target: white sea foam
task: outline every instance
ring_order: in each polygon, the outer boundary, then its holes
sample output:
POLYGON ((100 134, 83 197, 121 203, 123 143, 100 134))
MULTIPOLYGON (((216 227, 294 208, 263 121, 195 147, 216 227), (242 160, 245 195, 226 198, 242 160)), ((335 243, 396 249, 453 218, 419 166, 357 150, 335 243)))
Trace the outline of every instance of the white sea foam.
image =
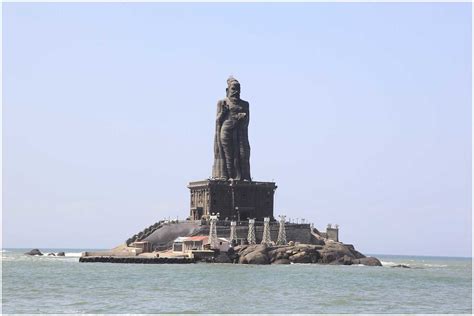
POLYGON ((446 267, 449 265, 441 264, 423 264, 424 266, 429 267, 446 267))
POLYGON ((405 262, 399 262, 381 261, 383 267, 392 267, 400 265, 406 266, 412 268, 424 268, 422 267, 431 268, 444 268, 449 266, 445 264, 431 264, 427 263, 413 262, 414 260, 410 260, 408 261, 413 261, 409 263, 405 262))
POLYGON ((83 252, 66 252, 65 255, 65 257, 81 257, 82 253, 83 252))
POLYGON ((412 264, 404 262, 389 262, 381 261, 382 265, 382 266, 387 267, 392 267, 401 265, 403 266, 412 267, 412 264))
MULTIPOLYGON (((62 257, 81 257, 82 253, 83 252, 66 252, 65 251, 64 256, 58 256, 58 252, 47 252, 49 253, 44 253, 43 256, 51 258, 57 257, 61 258, 62 257), (47 255, 51 253, 55 255, 53 256, 49 256, 47 255)), ((37 256, 36 254, 35 256, 37 256)))

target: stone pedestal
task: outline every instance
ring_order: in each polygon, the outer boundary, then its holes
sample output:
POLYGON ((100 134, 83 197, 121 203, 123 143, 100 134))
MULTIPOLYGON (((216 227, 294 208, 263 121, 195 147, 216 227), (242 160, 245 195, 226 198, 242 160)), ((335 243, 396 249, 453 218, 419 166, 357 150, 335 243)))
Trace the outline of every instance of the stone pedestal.
POLYGON ((274 182, 236 181, 231 181, 212 179, 202 181, 190 182, 188 186, 191 195, 190 218, 194 220, 204 219, 208 219, 210 214, 215 213, 220 213, 219 217, 222 221, 227 218, 242 221, 247 220, 247 218, 255 218, 262 221, 264 217, 269 217, 273 218, 274 193, 277 187, 274 182))

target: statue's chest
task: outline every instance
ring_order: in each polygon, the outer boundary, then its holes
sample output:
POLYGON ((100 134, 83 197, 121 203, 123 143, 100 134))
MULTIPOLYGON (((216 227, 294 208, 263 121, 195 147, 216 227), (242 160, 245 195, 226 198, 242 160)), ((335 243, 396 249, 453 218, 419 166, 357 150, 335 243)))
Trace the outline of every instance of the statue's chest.
POLYGON ((237 104, 228 103, 228 108, 231 114, 235 114, 243 112, 243 107, 237 104))

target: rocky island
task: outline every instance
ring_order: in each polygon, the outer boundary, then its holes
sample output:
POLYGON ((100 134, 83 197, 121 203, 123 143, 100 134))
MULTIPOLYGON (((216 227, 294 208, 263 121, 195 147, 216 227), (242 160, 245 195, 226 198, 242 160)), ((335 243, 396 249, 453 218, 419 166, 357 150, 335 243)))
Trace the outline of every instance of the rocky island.
POLYGON ((217 262, 235 262, 243 264, 280 264, 303 263, 335 264, 340 265, 346 265, 359 264, 371 266, 380 266, 382 265, 377 258, 367 257, 357 251, 350 245, 345 245, 341 243, 328 240, 324 245, 316 245, 306 244, 282 246, 268 246, 264 244, 256 245, 248 245, 238 246, 234 249, 235 253, 225 256, 218 256, 216 259, 217 262))
POLYGON ((251 177, 250 166, 250 146, 248 136, 250 113, 249 102, 240 99, 241 86, 237 79, 231 77, 227 80, 226 97, 218 101, 214 139, 214 161, 211 175, 208 179, 190 182, 188 186, 190 190, 190 211, 186 220, 161 220, 127 239, 124 243, 109 251, 95 252, 83 252, 80 262, 149 263, 183 263, 202 262, 248 264, 276 264, 307 263, 348 265, 357 264, 376 266, 382 265, 378 259, 366 256, 356 250, 353 245, 343 243, 339 241, 339 226, 328 225, 325 232, 320 232, 313 224, 303 220, 294 222, 287 221, 285 216, 280 216, 279 221, 274 218, 274 195, 277 185, 273 182, 256 181, 251 177))

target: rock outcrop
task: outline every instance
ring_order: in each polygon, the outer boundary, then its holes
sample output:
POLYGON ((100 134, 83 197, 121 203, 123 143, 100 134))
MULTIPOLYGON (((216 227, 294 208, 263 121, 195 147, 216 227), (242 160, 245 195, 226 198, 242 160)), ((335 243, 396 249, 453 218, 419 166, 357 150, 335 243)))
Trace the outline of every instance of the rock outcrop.
POLYGON ((396 265, 390 267, 394 268, 411 268, 411 267, 406 265, 400 264, 396 265))
POLYGON ((285 246, 249 245, 236 246, 232 251, 233 256, 238 260, 229 260, 243 264, 278 264, 301 263, 314 263, 338 265, 346 265, 359 264, 371 266, 380 266, 382 265, 377 258, 367 257, 355 250, 352 245, 346 245, 342 243, 329 240, 325 240, 324 245, 302 244, 296 244, 285 246))
POLYGON ((41 256, 44 254, 38 249, 34 249, 30 250, 31 251, 25 253, 26 255, 30 255, 32 256, 37 255, 41 256))
POLYGON ((372 257, 367 257, 363 258, 352 260, 352 264, 360 264, 370 266, 382 266, 381 262, 376 258, 372 257))

